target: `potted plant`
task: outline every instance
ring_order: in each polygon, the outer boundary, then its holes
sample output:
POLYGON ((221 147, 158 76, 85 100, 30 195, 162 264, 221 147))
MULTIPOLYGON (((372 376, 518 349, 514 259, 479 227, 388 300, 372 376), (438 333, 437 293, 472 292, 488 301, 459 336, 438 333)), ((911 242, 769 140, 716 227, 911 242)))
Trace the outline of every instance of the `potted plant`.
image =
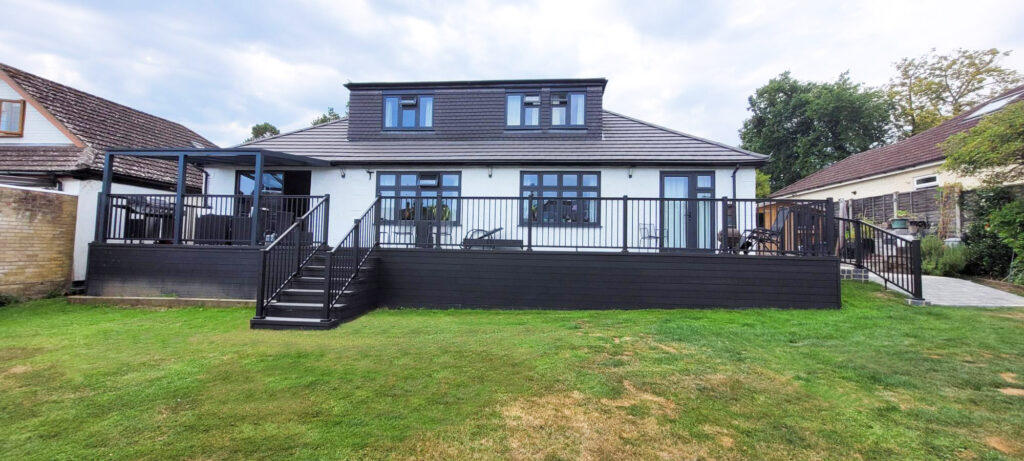
POLYGON ((910 213, 905 210, 896 210, 896 217, 889 220, 891 229, 908 229, 910 216, 910 213))

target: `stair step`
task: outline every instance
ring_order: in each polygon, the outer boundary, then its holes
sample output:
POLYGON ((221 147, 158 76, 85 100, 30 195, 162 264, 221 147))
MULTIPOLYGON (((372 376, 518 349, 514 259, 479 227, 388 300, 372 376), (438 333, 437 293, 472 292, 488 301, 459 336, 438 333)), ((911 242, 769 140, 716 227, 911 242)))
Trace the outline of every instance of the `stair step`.
POLYGON ((327 321, 316 319, 301 319, 281 317, 266 317, 262 319, 254 318, 250 320, 250 329, 297 330, 327 330, 337 327, 340 322, 337 318, 327 321))

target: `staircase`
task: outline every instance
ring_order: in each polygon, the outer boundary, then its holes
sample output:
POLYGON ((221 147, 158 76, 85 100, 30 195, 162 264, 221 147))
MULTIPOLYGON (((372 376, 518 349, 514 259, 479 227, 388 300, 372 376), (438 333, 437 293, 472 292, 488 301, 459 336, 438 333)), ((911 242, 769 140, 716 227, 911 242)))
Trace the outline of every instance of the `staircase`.
POLYGON ((376 306, 378 261, 372 257, 367 259, 360 268, 358 273, 327 314, 328 318, 324 319, 325 283, 326 265, 329 254, 329 248, 321 248, 301 269, 298 275, 290 280, 275 298, 268 303, 264 313, 265 318, 254 318, 249 322, 252 329, 293 329, 322 330, 334 328, 344 321, 355 318, 376 306))

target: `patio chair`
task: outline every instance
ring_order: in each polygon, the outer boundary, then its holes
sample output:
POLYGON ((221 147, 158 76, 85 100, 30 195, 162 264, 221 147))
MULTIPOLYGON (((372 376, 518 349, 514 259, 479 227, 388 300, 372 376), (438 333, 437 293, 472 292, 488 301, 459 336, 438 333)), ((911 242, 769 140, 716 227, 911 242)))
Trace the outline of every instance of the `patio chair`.
POLYGON ((755 248, 762 251, 774 245, 777 252, 781 252, 783 230, 786 222, 791 212, 790 208, 786 207, 779 207, 775 219, 770 228, 758 227, 744 231, 739 246, 740 250, 745 254, 748 254, 750 250, 755 248))

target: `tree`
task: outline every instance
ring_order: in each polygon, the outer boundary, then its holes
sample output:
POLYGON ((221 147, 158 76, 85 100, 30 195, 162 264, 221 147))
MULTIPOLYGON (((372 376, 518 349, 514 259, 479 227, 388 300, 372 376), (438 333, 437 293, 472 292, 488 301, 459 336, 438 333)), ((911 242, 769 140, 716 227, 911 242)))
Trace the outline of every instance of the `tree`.
POLYGON ((333 107, 329 107, 327 112, 321 115, 312 121, 311 125, 314 126, 323 124, 328 123, 334 121, 340 120, 341 116, 334 111, 333 107))
POLYGON ((1021 83, 1021 73, 999 66, 1000 61, 1012 52, 994 49, 976 50, 955 49, 951 55, 937 55, 933 48, 929 53, 916 58, 905 58, 893 64, 898 72, 883 89, 894 108, 892 122, 898 138, 905 139, 929 128, 1021 83))
POLYGON ((986 185, 995 186, 1024 181, 1024 102, 1015 102, 998 111, 985 116, 971 129, 951 136, 941 144, 946 158, 943 168, 964 176, 978 176, 986 185))
POLYGON ((756 178, 755 187, 755 198, 767 198, 771 191, 770 178, 768 174, 759 169, 755 171, 756 178))
POLYGON ((245 142, 250 142, 280 134, 280 131, 273 125, 267 122, 253 125, 251 129, 251 137, 245 140, 245 142))
POLYGON ((881 91, 863 88, 850 80, 845 72, 833 83, 800 82, 785 72, 758 89, 748 100, 752 116, 744 121, 740 134, 743 148, 771 156, 764 170, 769 176, 771 189, 778 190, 822 168, 851 155, 881 145, 886 139, 889 128, 889 105, 881 91))

